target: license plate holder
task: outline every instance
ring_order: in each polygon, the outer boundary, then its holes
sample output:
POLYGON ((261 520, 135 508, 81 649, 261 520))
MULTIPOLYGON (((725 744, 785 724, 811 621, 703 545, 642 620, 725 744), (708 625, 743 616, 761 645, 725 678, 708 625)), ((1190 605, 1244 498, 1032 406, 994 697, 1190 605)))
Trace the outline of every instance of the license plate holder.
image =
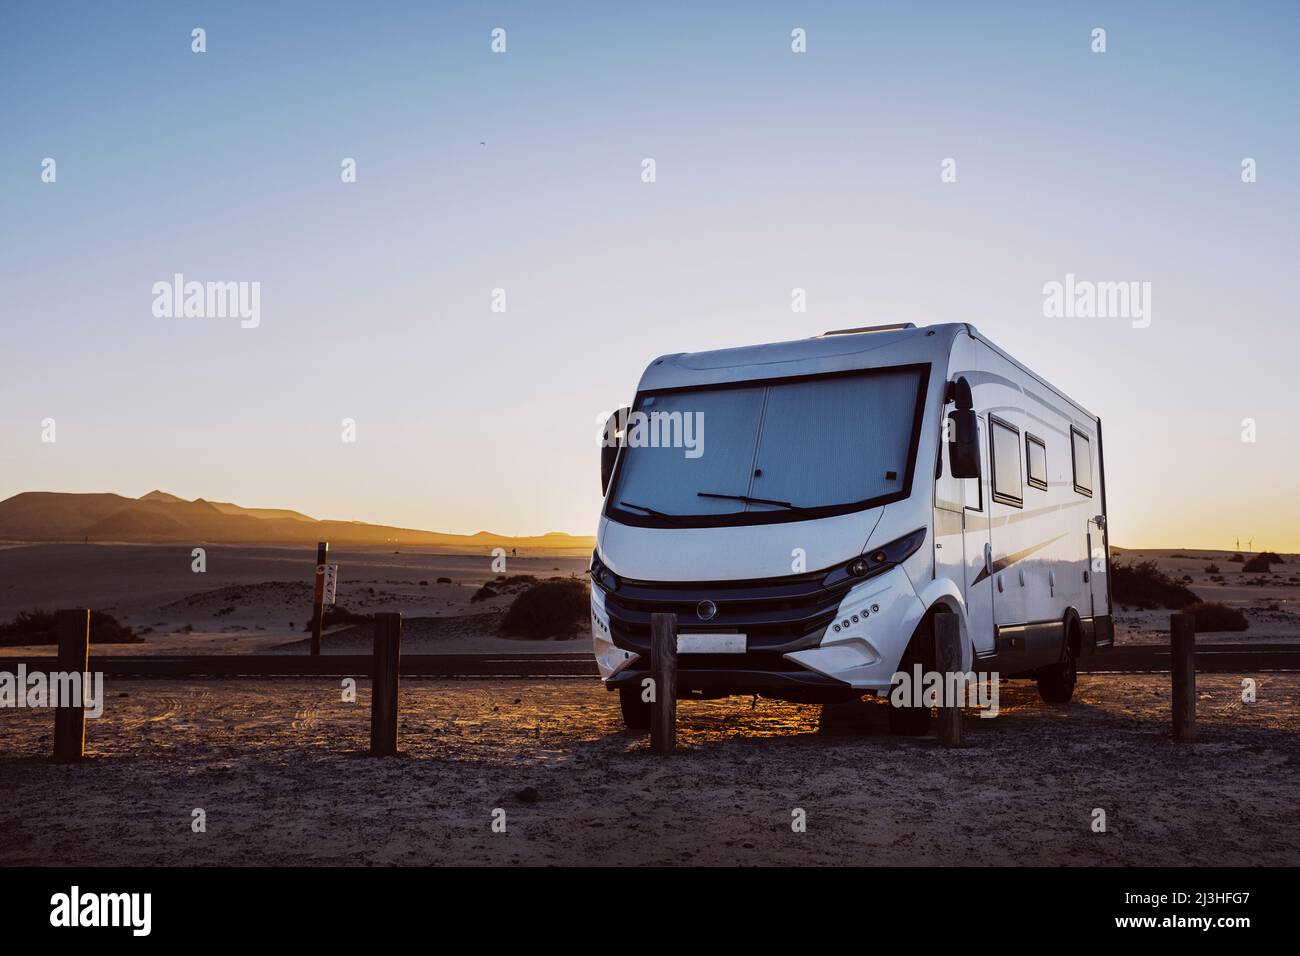
POLYGON ((711 632, 683 633, 679 632, 677 636, 677 654, 744 654, 747 650, 747 635, 741 633, 711 632))

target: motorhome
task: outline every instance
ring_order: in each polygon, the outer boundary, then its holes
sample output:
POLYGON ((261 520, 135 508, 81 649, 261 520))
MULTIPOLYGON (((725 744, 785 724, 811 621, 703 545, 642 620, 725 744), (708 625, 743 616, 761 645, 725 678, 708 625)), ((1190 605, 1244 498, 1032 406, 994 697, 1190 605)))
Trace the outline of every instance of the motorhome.
MULTIPOLYGON (((651 614, 668 611, 678 616, 678 696, 709 698, 741 694, 823 704, 870 695, 887 698, 897 673, 934 666, 933 619, 938 614, 957 615, 965 670, 1035 680, 1043 700, 1061 704, 1072 697, 1078 659, 1113 645, 1101 420, 966 324, 904 325, 830 331, 813 339, 657 357, 643 373, 632 404, 608 418, 601 458, 602 510, 591 566, 591 614, 595 657, 604 685, 618 693, 628 727, 647 727, 651 614), (692 443, 671 440, 690 421, 692 443)), ((924 732, 929 709, 892 706, 891 722, 898 733, 924 732)))

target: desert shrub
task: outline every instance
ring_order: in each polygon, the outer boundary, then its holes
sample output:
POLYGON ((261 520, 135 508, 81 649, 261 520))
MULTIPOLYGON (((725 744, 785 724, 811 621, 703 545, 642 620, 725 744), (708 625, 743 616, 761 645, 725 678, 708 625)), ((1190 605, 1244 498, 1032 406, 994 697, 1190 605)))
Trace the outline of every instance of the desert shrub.
POLYGON ((1205 573, 1209 575, 1216 575, 1220 573, 1218 565, 1214 563, 1209 563, 1205 569, 1205 573))
POLYGON ((1170 556, 1171 559, 1185 559, 1190 556, 1185 554, 1179 553, 1172 553, 1170 556))
POLYGON ((525 575, 513 575, 508 577, 500 574, 492 584, 502 589, 509 589, 537 583, 537 578, 533 575, 523 574, 525 575))
POLYGON ((436 583, 441 584, 449 584, 453 583, 452 578, 443 576, 436 579, 436 583))
POLYGON ((1245 558, 1238 552, 1226 560, 1237 563, 1241 563, 1245 561, 1245 558))
POLYGON ((1130 565, 1112 563, 1111 580, 1113 599, 1117 604, 1150 610, 1158 608, 1181 609, 1200 600, 1197 595, 1185 586, 1172 580, 1160 570, 1154 561, 1149 560, 1130 565))
MULTIPOLYGON (((342 606, 324 607, 322 617, 322 628, 326 628, 340 624, 362 624, 369 623, 372 619, 371 615, 360 614, 353 612, 342 606)), ((311 619, 307 619, 303 627, 304 631, 311 631, 311 619)))
POLYGON ((1271 569, 1270 562, 1265 554, 1259 554, 1244 562, 1241 569, 1243 573, 1249 572, 1252 573, 1268 573, 1271 569))
POLYGON ((485 584, 476 591, 471 597, 471 603, 475 603, 496 597, 499 594, 493 588, 485 584))
POLYGON ((1195 621, 1196 632, 1237 631, 1244 631, 1248 629, 1248 621, 1241 611, 1216 602, 1197 602, 1183 608, 1183 612, 1193 614, 1195 621))
POLYGON ((501 621, 500 630, 508 635, 537 639, 567 636, 584 623, 590 612, 590 590, 584 579, 553 579, 534 584, 516 597, 501 621))
MULTIPOLYGON (((57 644, 55 616, 52 612, 37 609, 19 612, 14 621, 0 626, 0 645, 57 644)), ((139 636, 128 626, 121 624, 111 615, 104 612, 92 611, 90 617, 89 639, 91 643, 143 643, 143 638, 139 636)))

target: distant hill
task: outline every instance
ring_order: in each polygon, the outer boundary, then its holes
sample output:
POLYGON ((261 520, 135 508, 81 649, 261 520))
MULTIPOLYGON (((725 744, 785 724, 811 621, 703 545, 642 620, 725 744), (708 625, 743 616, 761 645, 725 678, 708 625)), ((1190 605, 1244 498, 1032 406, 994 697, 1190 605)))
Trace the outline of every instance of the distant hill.
POLYGON ((108 493, 23 492, 0 502, 0 541, 21 542, 75 541, 149 543, 303 544, 325 539, 336 545, 414 545, 481 550, 484 546, 552 550, 590 550, 595 544, 593 538, 552 531, 540 536, 514 537, 483 531, 469 536, 369 524, 364 522, 320 520, 290 509, 245 508, 231 503, 186 499, 157 490, 135 499, 108 493))

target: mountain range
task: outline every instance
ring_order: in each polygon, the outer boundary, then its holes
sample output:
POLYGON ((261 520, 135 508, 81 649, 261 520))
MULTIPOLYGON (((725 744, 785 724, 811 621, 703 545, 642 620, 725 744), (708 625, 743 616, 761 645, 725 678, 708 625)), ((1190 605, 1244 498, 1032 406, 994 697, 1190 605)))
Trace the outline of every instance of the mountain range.
POLYGON ((510 547, 556 549, 591 549, 595 539, 554 531, 541 536, 513 537, 485 531, 465 535, 400 528, 355 521, 319 520, 294 510, 253 508, 202 499, 188 500, 157 490, 135 499, 111 493, 23 492, 0 502, 0 541, 19 542, 89 541, 94 542, 162 543, 299 544, 325 540, 338 545, 403 544, 453 548, 510 547))

